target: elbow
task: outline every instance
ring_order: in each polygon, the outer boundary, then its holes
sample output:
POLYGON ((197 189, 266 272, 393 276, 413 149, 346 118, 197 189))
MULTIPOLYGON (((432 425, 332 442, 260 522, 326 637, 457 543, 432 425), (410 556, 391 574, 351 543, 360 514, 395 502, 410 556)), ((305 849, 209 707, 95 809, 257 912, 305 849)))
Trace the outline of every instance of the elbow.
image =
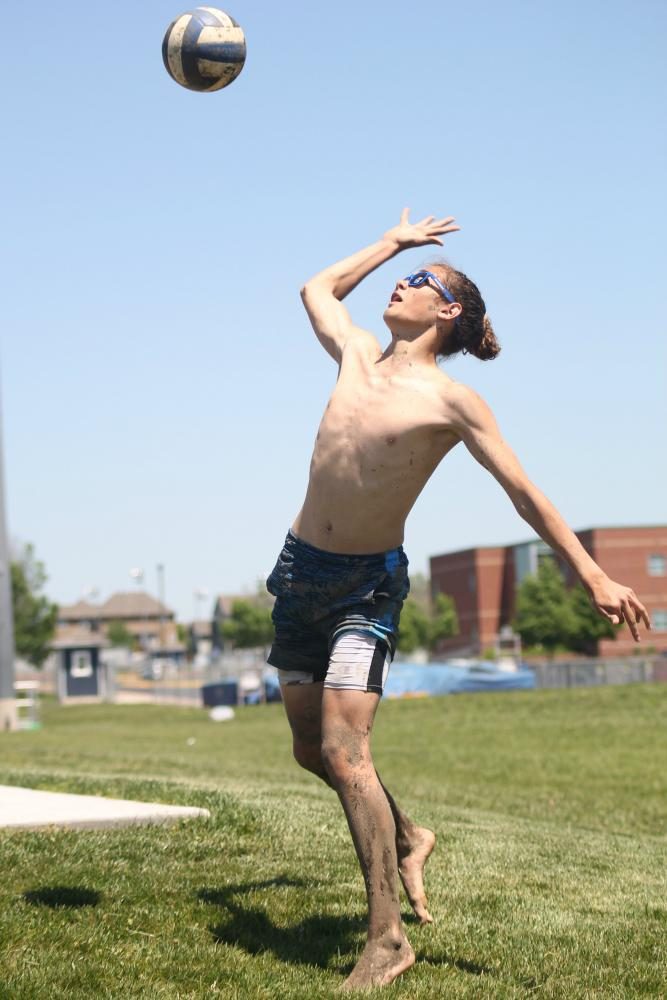
POLYGON ((525 486, 517 486, 508 491, 514 506, 518 513, 523 519, 527 519, 536 509, 532 494, 529 488, 525 486))
POLYGON ((308 298, 312 297, 313 293, 326 293, 333 294, 333 287, 329 284, 316 277, 304 283, 300 290, 301 299, 305 302, 308 298))

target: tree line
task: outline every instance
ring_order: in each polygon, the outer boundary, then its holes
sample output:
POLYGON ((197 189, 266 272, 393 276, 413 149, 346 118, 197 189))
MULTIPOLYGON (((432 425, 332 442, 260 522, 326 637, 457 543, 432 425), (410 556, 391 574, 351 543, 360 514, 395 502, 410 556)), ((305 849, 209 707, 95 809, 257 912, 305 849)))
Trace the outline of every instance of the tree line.
MULTIPOLYGON (((518 589, 512 627, 521 637, 524 647, 552 654, 559 650, 594 656, 599 639, 614 638, 622 626, 611 624, 595 610, 582 583, 567 589, 554 557, 540 559, 537 574, 525 577, 518 589)), ((58 606, 41 593, 48 578, 43 563, 36 559, 33 546, 28 544, 10 564, 15 645, 17 655, 39 668, 49 654, 58 616, 58 606)), ((404 604, 401 616, 398 649, 407 654, 423 649, 433 653, 441 640, 458 635, 460 631, 456 607, 452 598, 446 594, 429 595, 427 578, 416 572, 412 577, 411 593, 404 604)), ((273 630, 268 596, 259 587, 256 595, 234 600, 229 618, 222 624, 221 631, 225 644, 235 648, 267 647, 272 642, 273 630)), ((111 622, 105 632, 112 645, 132 645, 134 638, 123 622, 111 622)), ((185 628, 181 626, 178 631, 181 638, 188 640, 185 628)))

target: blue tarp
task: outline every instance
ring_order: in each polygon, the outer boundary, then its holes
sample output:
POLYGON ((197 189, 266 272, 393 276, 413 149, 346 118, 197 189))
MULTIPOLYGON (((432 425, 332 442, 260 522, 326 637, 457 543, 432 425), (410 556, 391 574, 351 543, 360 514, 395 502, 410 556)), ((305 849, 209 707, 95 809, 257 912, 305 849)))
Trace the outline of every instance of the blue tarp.
MULTIPOLYGON (((391 665, 383 696, 393 698, 413 695, 440 695, 465 692, 523 689, 535 688, 535 671, 523 665, 516 672, 500 671, 491 661, 480 661, 466 666, 453 665, 446 662, 439 663, 413 664, 406 662, 396 662, 391 665)), ((280 700, 279 686, 277 674, 268 670, 265 675, 267 701, 280 700)))
POLYGON ((535 675, 533 669, 523 666, 512 672, 500 670, 490 661, 481 661, 464 666, 453 665, 446 663, 411 664, 407 662, 394 663, 390 668, 384 692, 384 697, 397 697, 420 694, 429 695, 440 695, 452 693, 520 689, 531 689, 535 687, 535 675))

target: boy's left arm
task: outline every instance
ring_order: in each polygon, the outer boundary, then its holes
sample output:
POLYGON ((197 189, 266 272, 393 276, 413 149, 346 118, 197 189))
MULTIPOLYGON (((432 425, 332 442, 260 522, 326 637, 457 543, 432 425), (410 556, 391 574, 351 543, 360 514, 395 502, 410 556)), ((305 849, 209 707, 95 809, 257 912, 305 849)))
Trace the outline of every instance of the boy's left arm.
POLYGON ((647 629, 651 628, 648 612, 631 589, 611 580, 589 555, 548 498, 530 481, 513 451, 502 437, 493 413, 481 397, 469 387, 459 384, 448 395, 449 407, 455 430, 478 462, 491 472, 507 493, 519 514, 551 548, 563 557, 580 578, 598 612, 614 624, 626 621, 636 642, 640 639, 637 624, 643 619, 647 629))

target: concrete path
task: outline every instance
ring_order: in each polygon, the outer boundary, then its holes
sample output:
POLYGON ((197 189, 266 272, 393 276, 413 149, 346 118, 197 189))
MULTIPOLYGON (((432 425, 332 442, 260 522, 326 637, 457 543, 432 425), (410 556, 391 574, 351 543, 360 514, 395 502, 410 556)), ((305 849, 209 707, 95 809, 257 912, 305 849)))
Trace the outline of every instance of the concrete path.
POLYGON ((209 811, 205 809, 106 798, 98 796, 57 793, 12 786, 0 786, 0 828, 31 829, 42 829, 50 827, 63 827, 85 829, 94 829, 142 824, 168 824, 177 822, 182 818, 210 817, 209 811))

